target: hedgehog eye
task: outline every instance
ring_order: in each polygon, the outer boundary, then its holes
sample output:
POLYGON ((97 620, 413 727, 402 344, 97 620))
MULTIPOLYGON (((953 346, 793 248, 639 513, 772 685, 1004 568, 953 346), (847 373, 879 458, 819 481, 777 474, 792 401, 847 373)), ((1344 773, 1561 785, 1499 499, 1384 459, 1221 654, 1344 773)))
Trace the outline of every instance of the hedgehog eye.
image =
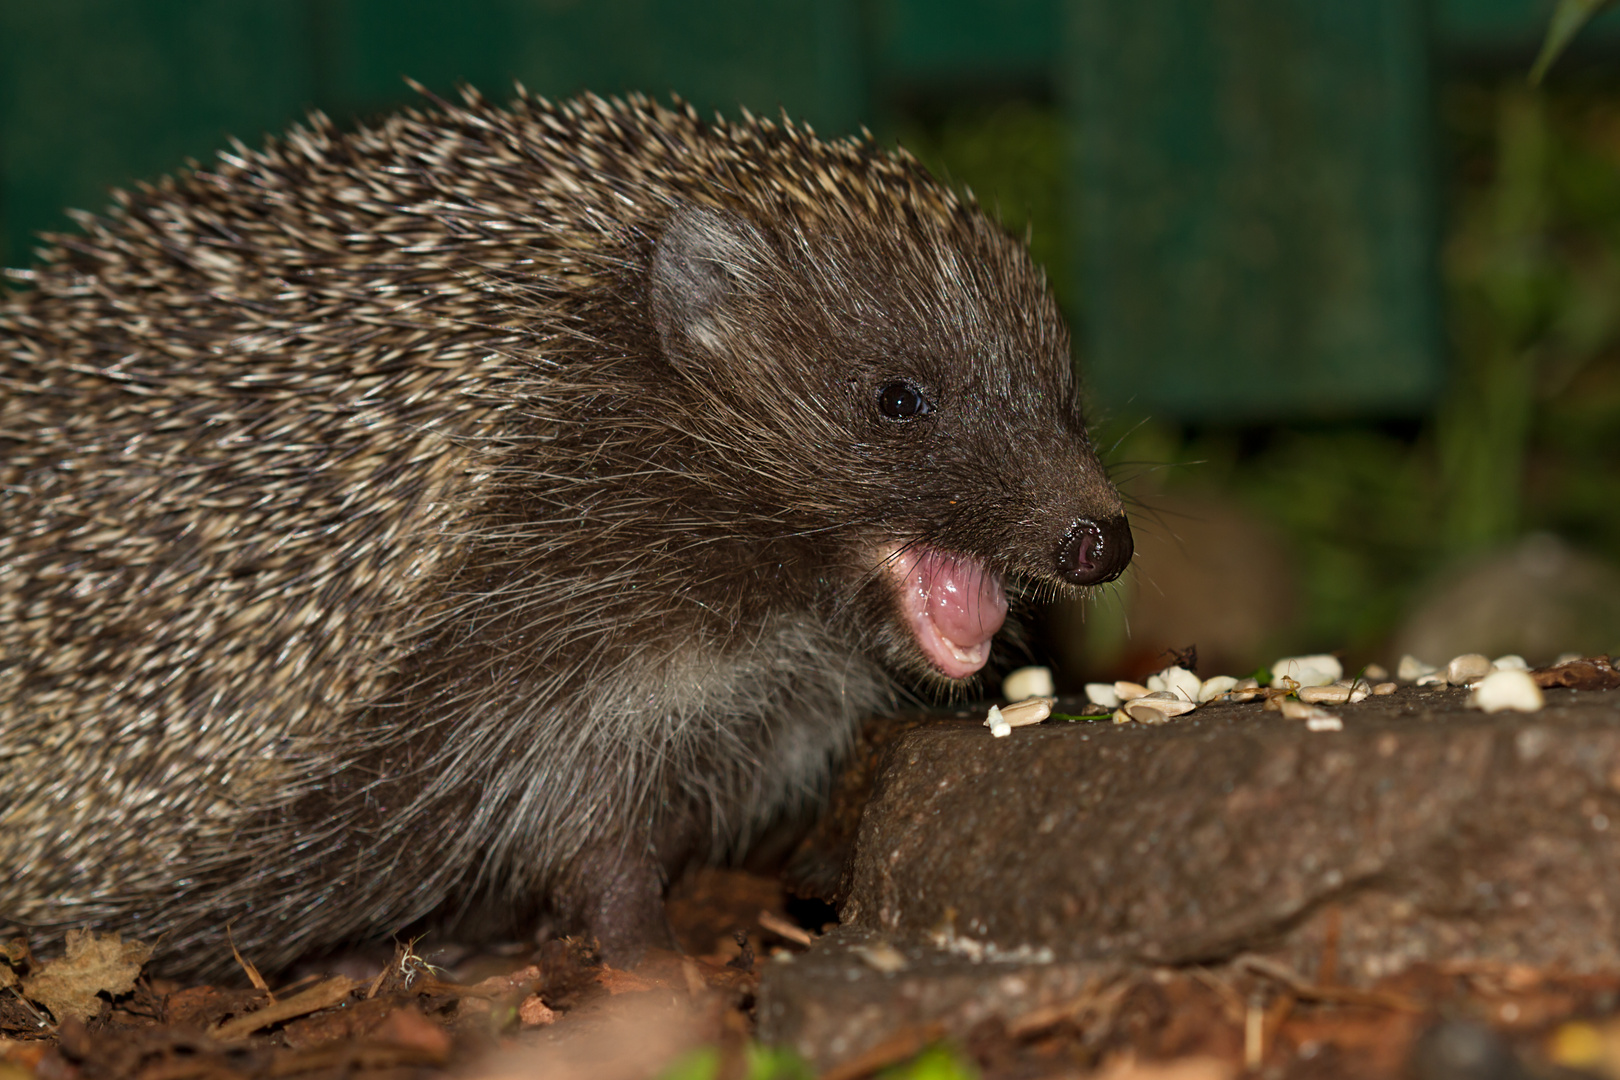
POLYGON ((908 381, 896 381, 883 386, 879 394, 879 408, 883 415, 891 420, 902 421, 910 420, 931 412, 933 407, 918 387, 908 381))

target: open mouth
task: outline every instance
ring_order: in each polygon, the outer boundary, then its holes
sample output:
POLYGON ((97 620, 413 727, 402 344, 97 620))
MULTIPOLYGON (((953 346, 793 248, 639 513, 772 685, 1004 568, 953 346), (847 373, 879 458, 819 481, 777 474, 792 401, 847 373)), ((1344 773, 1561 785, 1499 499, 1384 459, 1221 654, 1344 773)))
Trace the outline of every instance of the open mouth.
POLYGON ((979 560, 970 556, 945 552, 920 544, 891 543, 881 551, 885 568, 891 574, 903 616, 924 656, 933 667, 949 678, 962 679, 977 672, 988 660, 992 638, 1003 624, 1009 603, 999 577, 979 560))

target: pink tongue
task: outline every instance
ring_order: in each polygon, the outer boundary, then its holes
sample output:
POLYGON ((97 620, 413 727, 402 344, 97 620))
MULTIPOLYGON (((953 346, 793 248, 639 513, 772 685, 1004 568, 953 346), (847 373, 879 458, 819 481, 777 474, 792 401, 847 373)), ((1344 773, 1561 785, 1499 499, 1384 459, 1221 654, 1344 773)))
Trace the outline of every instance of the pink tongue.
POLYGON ((899 601, 920 648, 933 666, 950 678, 962 679, 978 671, 988 659, 991 639, 1003 624, 1008 602, 999 578, 976 559, 966 556, 949 554, 919 545, 906 546, 895 544, 886 551, 886 564, 895 575, 899 601))

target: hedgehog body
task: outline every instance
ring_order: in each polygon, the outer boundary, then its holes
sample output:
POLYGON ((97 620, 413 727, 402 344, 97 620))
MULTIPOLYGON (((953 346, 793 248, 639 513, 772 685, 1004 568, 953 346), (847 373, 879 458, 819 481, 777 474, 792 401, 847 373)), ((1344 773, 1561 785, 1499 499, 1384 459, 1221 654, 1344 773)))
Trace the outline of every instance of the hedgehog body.
POLYGON ((318 117, 285 137, 133 194, 52 244, 24 290, 0 302, 0 794, 0 921, 44 932, 91 924, 162 940, 172 969, 218 965, 224 926, 261 966, 439 918, 473 933, 590 930, 617 957, 662 938, 661 887, 690 860, 732 855, 770 821, 813 804, 854 723, 909 684, 954 684, 982 667, 1007 604, 1003 584, 1067 589, 1113 578, 1131 554, 1121 506, 1087 442, 1062 319, 1020 245, 906 158, 773 122, 714 123, 637 98, 491 106, 473 95, 343 135, 318 117))

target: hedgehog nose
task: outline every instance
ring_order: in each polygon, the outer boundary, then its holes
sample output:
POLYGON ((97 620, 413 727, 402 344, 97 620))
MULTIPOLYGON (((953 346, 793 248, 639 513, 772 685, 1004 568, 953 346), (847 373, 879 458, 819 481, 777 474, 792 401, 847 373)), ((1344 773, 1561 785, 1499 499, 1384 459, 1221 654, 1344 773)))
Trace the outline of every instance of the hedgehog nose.
POLYGON ((1076 520, 1066 532, 1057 549, 1058 572, 1069 582, 1076 585, 1095 585, 1115 579, 1124 571, 1132 556, 1134 549, 1132 533, 1123 514, 1099 521, 1083 518, 1076 520))

